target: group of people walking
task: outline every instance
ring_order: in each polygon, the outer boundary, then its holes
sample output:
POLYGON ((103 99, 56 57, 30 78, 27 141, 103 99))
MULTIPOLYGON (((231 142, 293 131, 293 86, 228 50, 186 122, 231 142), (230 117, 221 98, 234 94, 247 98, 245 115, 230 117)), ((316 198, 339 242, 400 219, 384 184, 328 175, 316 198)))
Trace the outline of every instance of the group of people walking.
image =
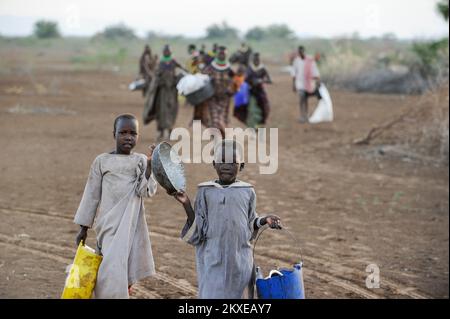
MULTIPOLYGON (((173 57, 169 45, 164 46, 161 58, 152 54, 150 47, 146 46, 140 60, 140 75, 145 81, 143 92, 146 100, 144 111, 144 123, 147 124, 156 119, 160 139, 168 138, 174 126, 178 111, 178 94, 176 86, 183 74, 191 74, 202 73, 208 75, 214 90, 214 96, 201 103, 193 106, 193 120, 200 120, 204 126, 219 129, 224 137, 226 127, 230 124, 230 108, 233 103, 233 116, 245 125, 255 128, 266 126, 270 111, 270 104, 264 85, 273 83, 268 71, 262 62, 260 53, 254 51, 243 42, 240 48, 228 58, 226 46, 214 44, 211 51, 207 52, 203 44, 199 50, 195 44, 189 44, 188 49, 189 57, 183 67, 173 57), (180 69, 181 73, 177 74, 176 69, 180 69)), ((306 56, 304 47, 300 46, 297 53, 292 59, 293 90, 299 94, 300 104, 300 123, 308 123, 308 97, 315 96, 320 99, 320 95, 318 90, 320 77, 315 58, 306 56)))
POLYGON ((247 124, 253 110, 257 110, 258 116, 255 126, 262 126, 266 124, 270 109, 268 99, 264 87, 265 83, 272 83, 268 71, 261 62, 261 58, 258 52, 253 53, 244 42, 240 49, 228 59, 226 46, 214 44, 211 51, 207 53, 203 45, 199 51, 194 43, 188 46, 189 57, 184 67, 177 62, 172 56, 169 45, 164 46, 163 54, 159 61, 157 56, 152 54, 150 48, 146 46, 140 60, 139 68, 141 77, 145 80, 144 95, 146 99, 144 111, 144 124, 156 120, 159 133, 159 139, 165 138, 171 131, 174 125, 179 108, 178 104, 176 84, 183 74, 176 74, 176 68, 180 69, 182 73, 188 73, 193 74, 200 73, 208 75, 214 90, 214 95, 206 101, 194 106, 193 120, 200 120, 205 127, 218 128, 224 137, 226 127, 230 124, 230 109, 233 98, 244 86, 247 97, 244 104, 234 104, 234 110, 232 114, 243 123, 247 124))

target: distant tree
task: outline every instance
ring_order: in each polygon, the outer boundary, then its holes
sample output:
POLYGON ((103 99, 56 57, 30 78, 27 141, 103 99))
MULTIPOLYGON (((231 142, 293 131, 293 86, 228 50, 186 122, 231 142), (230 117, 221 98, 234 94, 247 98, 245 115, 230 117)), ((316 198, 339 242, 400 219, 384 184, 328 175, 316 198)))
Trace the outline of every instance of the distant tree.
POLYGON ((161 32, 152 31, 148 31, 146 35, 146 39, 149 40, 161 39, 166 41, 175 41, 184 39, 184 36, 179 34, 169 34, 161 32))
POLYGON ((38 38, 53 38, 60 37, 60 34, 57 23, 52 21, 40 20, 35 23, 34 28, 33 34, 38 38))
POLYGON ((120 24, 112 25, 105 28, 101 35, 106 38, 111 39, 121 38, 132 39, 137 38, 137 37, 132 29, 121 23, 120 24))
POLYGON ((250 29, 246 32, 245 37, 248 40, 254 40, 258 41, 263 39, 263 38, 267 36, 265 29, 261 28, 263 27, 257 27, 257 26, 250 29))
POLYGON ((238 36, 238 31, 237 29, 230 26, 224 21, 222 24, 214 24, 206 28, 206 38, 210 39, 215 38, 237 38, 238 36))
POLYGON ((437 9, 438 11, 447 22, 449 18, 449 0, 442 0, 438 3, 437 4, 437 9))
POLYGON ((273 24, 266 27, 262 27, 256 26, 248 30, 246 34, 245 33, 245 38, 249 40, 261 40, 267 38, 279 38, 286 39, 293 38, 295 34, 293 30, 292 30, 285 24, 273 24))
POLYGON ((271 25, 270 25, 266 28, 266 32, 268 37, 279 38, 287 39, 288 38, 292 38, 294 35, 294 31, 289 28, 286 24, 273 24, 271 25))

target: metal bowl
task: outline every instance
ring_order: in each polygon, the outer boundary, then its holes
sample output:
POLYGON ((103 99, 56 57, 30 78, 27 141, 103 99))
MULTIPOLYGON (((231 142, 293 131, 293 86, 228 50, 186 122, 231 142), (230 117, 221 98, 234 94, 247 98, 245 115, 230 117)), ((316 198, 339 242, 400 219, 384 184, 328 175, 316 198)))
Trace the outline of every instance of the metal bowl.
POLYGON ((209 80, 205 85, 205 86, 198 90, 189 94, 185 95, 186 98, 189 103, 193 105, 198 105, 204 102, 213 96, 215 92, 212 84, 209 80))
POLYGON ((179 191, 186 191, 186 182, 184 170, 184 167, 178 154, 173 150, 171 145, 166 142, 162 142, 154 149, 152 157, 152 172, 159 184, 170 194, 179 191))

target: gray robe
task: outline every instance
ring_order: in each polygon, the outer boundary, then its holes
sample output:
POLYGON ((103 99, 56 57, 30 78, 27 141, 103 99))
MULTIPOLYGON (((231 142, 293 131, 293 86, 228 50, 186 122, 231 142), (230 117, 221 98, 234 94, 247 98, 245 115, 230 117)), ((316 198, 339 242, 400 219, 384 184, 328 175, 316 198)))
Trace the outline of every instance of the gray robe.
POLYGON ((196 260, 199 289, 198 297, 210 299, 230 299, 243 298, 244 292, 251 281, 253 270, 252 248, 250 242, 256 234, 254 230, 254 221, 258 218, 255 210, 256 204, 256 194, 251 184, 237 181, 226 188, 213 181, 200 184, 198 190, 195 202, 195 219, 191 226, 187 222, 181 233, 183 239, 196 248, 196 260))
POLYGON ((149 197, 155 194, 157 185, 152 175, 148 181, 145 175, 147 160, 144 154, 133 153, 129 155, 111 154, 104 153, 98 156, 92 164, 82 199, 74 219, 76 224, 94 228, 97 236, 97 251, 104 256, 98 272, 97 281, 94 294, 96 298, 128 298, 128 286, 155 273, 155 269, 143 203, 143 196, 149 197))

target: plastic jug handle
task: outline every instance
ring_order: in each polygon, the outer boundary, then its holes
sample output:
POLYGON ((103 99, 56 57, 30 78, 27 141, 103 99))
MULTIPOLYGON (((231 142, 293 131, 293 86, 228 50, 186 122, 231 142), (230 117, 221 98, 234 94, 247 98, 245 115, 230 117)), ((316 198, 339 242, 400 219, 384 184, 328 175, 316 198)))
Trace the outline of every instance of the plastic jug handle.
MULTIPOLYGON (((252 255, 253 261, 256 259, 254 258, 257 244, 257 243, 260 237, 265 230, 269 228, 269 227, 261 230, 258 234, 255 240, 255 243, 254 243, 252 255)), ((281 227, 278 229, 286 231, 296 245, 298 242, 298 241, 292 233, 284 226, 285 227, 281 227)), ((300 264, 303 265, 303 257, 301 247, 298 247, 300 255, 300 264)), ((298 264, 298 262, 293 263, 296 264, 298 264)))

